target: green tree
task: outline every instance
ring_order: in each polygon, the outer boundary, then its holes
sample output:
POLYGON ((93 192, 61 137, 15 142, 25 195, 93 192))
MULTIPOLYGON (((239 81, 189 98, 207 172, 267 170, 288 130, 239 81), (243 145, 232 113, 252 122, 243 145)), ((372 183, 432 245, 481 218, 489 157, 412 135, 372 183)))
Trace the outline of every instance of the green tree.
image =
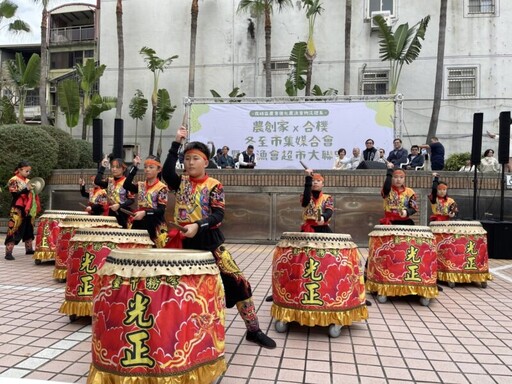
POLYGON ((265 43, 265 67, 266 89, 266 97, 271 97, 272 95, 271 58, 271 36, 272 24, 271 19, 275 5, 280 10, 287 6, 293 7, 293 0, 241 0, 238 6, 237 12, 248 12, 259 17, 264 17, 265 43))
POLYGON ((306 84, 305 76, 307 75, 308 63, 306 58, 307 42, 296 42, 293 47, 289 59, 291 64, 291 68, 285 85, 286 93, 290 96, 297 96, 298 90, 304 89, 306 84))
POLYGON ((78 83, 71 79, 66 79, 58 84, 58 89, 59 107, 65 115, 66 119, 66 123, 71 132, 72 128, 78 125, 79 120, 80 116, 80 99, 78 83))
POLYGON ((373 19, 378 26, 380 39, 379 44, 379 50, 381 61, 390 61, 390 77, 391 81, 390 92, 392 94, 396 93, 401 72, 403 65, 412 63, 419 55, 421 48, 420 40, 424 40, 425 33, 431 16, 427 16, 410 28, 408 23, 400 24, 394 33, 385 22, 385 19, 380 15, 376 15, 373 19))
POLYGON ((165 89, 159 89, 157 93, 157 102, 156 115, 155 126, 160 130, 159 141, 157 149, 157 156, 160 157, 162 152, 162 136, 163 130, 167 129, 170 124, 170 120, 174 111, 175 111, 176 107, 171 104, 171 100, 168 91, 165 89))
MULTIPOLYGON (((229 98, 237 99, 245 97, 246 94, 242 92, 243 93, 238 92, 241 90, 237 87, 236 87, 232 89, 232 90, 228 95, 229 98)), ((214 98, 222 98, 222 96, 216 91, 212 89, 211 88, 210 92, 214 98)), ((241 100, 232 100, 238 102, 241 100)))
POLYGON ((16 11, 18 10, 18 6, 13 2, 9 0, 4 0, 0 2, 0 30, 7 28, 9 32, 13 33, 26 32, 30 32, 30 26, 24 21, 20 19, 16 19, 12 20, 16 15, 16 11), (5 20, 8 23, 3 24, 5 20))
POLYGON ((16 119, 17 121, 15 110, 13 104, 12 104, 7 96, 3 96, 0 100, 0 125, 8 124, 12 124, 16 123, 16 119))
POLYGON ((137 89, 134 96, 131 100, 129 107, 129 114, 131 118, 136 120, 135 137, 135 143, 137 146, 138 132, 138 122, 143 119, 147 111, 148 105, 148 100, 144 96, 143 92, 139 89, 137 89))
POLYGON ((32 54, 27 64, 26 64, 22 54, 18 52, 13 60, 8 60, 6 64, 8 76, 11 83, 14 88, 18 98, 18 122, 23 125, 24 121, 24 109, 28 90, 36 88, 39 84, 40 72, 40 57, 36 54, 32 54))
POLYGON ((151 48, 147 47, 142 47, 139 53, 144 56, 144 60, 148 68, 153 74, 153 87, 151 99, 152 105, 151 133, 150 138, 149 155, 153 154, 155 135, 157 112, 159 78, 162 72, 166 69, 170 67, 174 59, 178 58, 178 54, 164 59, 157 56, 155 51, 151 48))
POLYGON ((303 0, 303 6, 306 10, 306 16, 308 20, 308 37, 306 53, 306 58, 308 61, 308 66, 306 78, 305 93, 306 96, 310 96, 311 92, 311 84, 312 78, 313 62, 316 56, 316 49, 314 41, 314 29, 315 25, 316 17, 320 15, 323 10, 320 0, 303 0))

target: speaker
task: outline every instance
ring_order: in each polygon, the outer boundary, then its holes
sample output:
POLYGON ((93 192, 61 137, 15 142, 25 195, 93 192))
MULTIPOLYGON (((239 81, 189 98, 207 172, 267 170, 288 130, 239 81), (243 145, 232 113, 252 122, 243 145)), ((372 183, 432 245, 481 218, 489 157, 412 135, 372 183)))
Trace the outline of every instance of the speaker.
POLYGON ((103 158, 103 128, 101 119, 93 119, 93 143, 92 141, 93 146, 92 157, 94 162, 99 163, 103 158))
POLYGON ((502 259, 512 259, 512 252, 510 251, 512 244, 512 222, 502 221, 481 221, 482 226, 487 232, 487 240, 488 254, 489 258, 502 259))
POLYGON ((481 149, 482 145, 483 125, 483 113, 474 113, 473 118, 473 133, 472 138, 471 161, 471 165, 478 166, 481 162, 481 149))
POLYGON ((118 119, 116 118, 114 122, 114 127, 113 150, 113 157, 116 158, 123 158, 123 132, 124 122, 122 119, 118 119))
POLYGON ((511 114, 510 110, 505 112, 501 112, 499 118, 499 137, 498 156, 498 160, 500 164, 507 164, 509 161, 510 128, 511 124, 511 114))
POLYGON ((356 169, 386 169, 387 167, 385 163, 374 161, 362 161, 358 166, 356 169))

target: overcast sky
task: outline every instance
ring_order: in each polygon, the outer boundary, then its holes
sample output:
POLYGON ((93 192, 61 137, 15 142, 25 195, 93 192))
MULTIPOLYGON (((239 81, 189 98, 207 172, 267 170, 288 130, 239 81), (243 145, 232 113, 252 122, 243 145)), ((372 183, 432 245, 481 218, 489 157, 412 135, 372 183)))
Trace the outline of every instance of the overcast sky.
MULTIPOLYGON (((4 19, 0 25, 0 45, 21 44, 35 44, 40 42, 40 31, 42 7, 40 3, 32 0, 10 0, 14 3, 18 5, 18 10, 16 16, 29 24, 32 31, 28 33, 23 32, 18 34, 13 34, 9 33, 6 26, 9 22, 4 19)), ((50 10, 62 4, 85 3, 95 4, 96 0, 50 0, 49 2, 48 9, 50 10)))

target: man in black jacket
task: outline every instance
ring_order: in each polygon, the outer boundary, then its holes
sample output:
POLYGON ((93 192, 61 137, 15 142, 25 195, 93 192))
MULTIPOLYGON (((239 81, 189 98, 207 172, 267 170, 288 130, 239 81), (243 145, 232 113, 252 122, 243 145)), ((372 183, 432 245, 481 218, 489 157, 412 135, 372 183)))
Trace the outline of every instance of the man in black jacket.
POLYGON ((367 139, 365 143, 366 147, 366 148, 363 152, 363 157, 365 161, 375 161, 378 159, 377 150, 374 146, 374 142, 373 139, 367 139))
POLYGON ((256 165, 256 158, 253 145, 248 145, 247 150, 240 153, 238 159, 239 167, 240 169, 244 168, 253 169, 256 165))

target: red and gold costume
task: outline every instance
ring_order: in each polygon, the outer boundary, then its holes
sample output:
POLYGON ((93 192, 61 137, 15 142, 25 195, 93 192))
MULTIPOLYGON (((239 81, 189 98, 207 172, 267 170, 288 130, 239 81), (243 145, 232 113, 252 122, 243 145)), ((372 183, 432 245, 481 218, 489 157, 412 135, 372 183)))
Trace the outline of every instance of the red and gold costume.
POLYGON ((418 206, 415 192, 410 188, 403 186, 398 188, 392 185, 392 177, 394 172, 402 172, 405 174, 402 170, 396 170, 388 169, 385 182, 381 194, 384 200, 383 204, 385 213, 384 218, 380 219, 380 224, 414 225, 414 223, 410 217, 410 216, 418 211, 418 206), (407 211, 407 217, 401 217, 400 214, 403 210, 407 211))
POLYGON ((323 182, 323 177, 318 174, 313 174, 313 176, 306 176, 305 181, 304 193, 301 196, 301 204, 304 209, 303 210, 302 217, 303 223, 301 227, 301 232, 314 232, 331 233, 332 231, 329 226, 329 222, 334 210, 334 202, 332 196, 325 194, 321 191, 316 190, 312 190, 312 182, 314 178, 317 178, 323 182), (318 225, 317 223, 321 218, 322 216, 324 220, 324 225, 318 225))
POLYGON ((91 209, 90 213, 94 215, 108 215, 108 204, 107 193, 103 188, 96 186, 89 188, 89 192, 85 192, 85 187, 83 184, 81 187, 81 196, 88 198, 88 205, 91 209))
POLYGON ((447 185, 439 184, 439 180, 437 176, 434 179, 432 187, 432 191, 429 197, 433 214, 430 218, 431 221, 445 221, 453 219, 449 214, 458 212, 457 204, 454 200, 446 195, 443 197, 437 195, 437 189, 440 188, 445 187, 447 185))
MULTIPOLYGON (((100 166, 96 177, 94 183, 102 188, 106 189, 107 201, 108 206, 119 204, 119 206, 125 210, 131 210, 130 207, 134 202, 134 194, 124 188, 125 176, 117 177, 108 177, 106 181, 102 178, 106 167, 100 166)), ((120 225, 124 228, 128 228, 128 214, 119 210, 116 211, 109 209, 108 215, 116 217, 120 225)))

